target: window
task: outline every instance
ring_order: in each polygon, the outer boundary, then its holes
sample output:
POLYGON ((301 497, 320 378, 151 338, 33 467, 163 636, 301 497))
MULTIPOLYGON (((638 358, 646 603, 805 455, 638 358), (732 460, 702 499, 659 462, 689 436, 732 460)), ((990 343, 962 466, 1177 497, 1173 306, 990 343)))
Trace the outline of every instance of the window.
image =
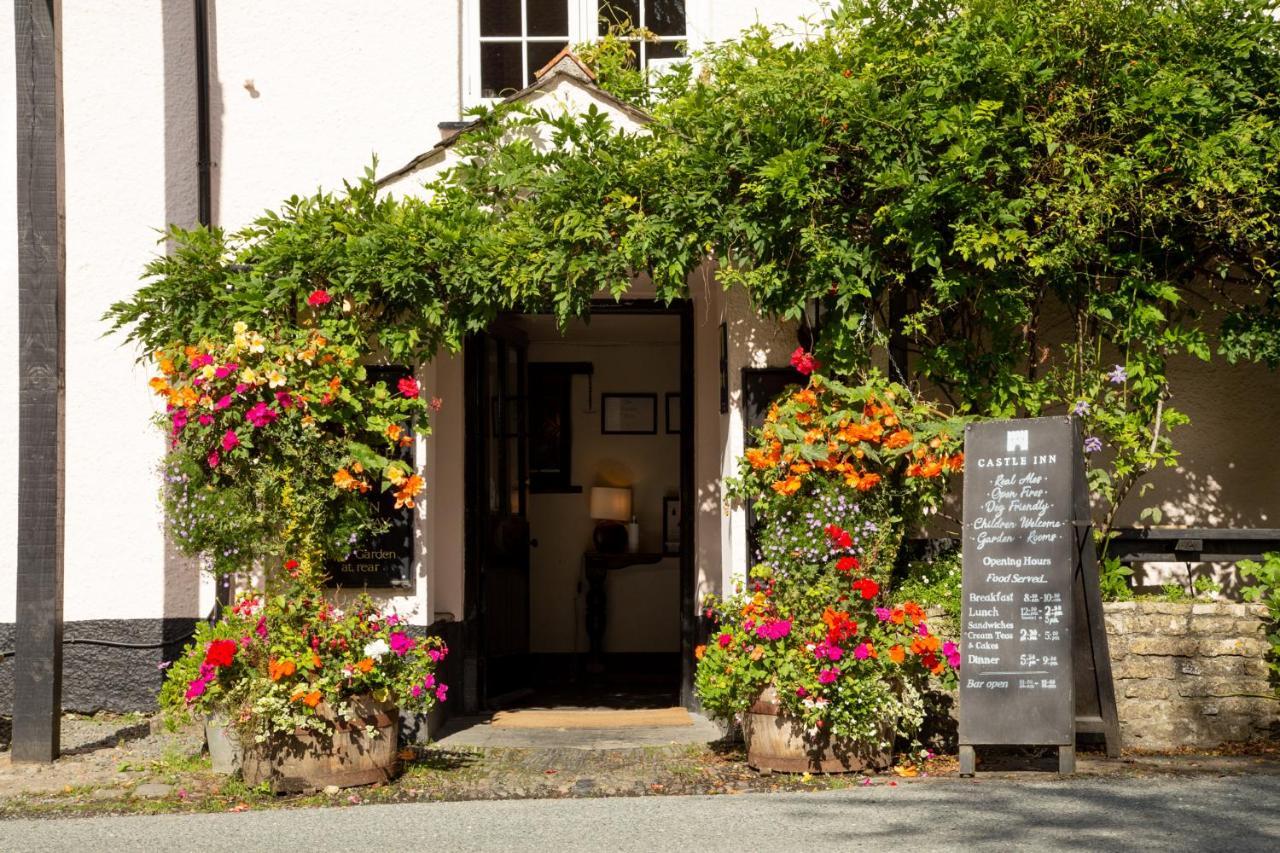
POLYGON ((534 82, 534 74, 570 42, 570 3, 566 0, 479 0, 479 96, 485 99, 499 98, 524 88, 534 82))
POLYGON ((677 45, 686 40, 686 0, 599 0, 599 33, 603 36, 611 25, 629 21, 632 25, 649 30, 659 39, 656 43, 638 40, 634 43, 640 68, 648 68, 653 60, 668 60, 682 56, 677 45))
POLYGON ((678 57, 677 44, 686 39, 686 0, 464 0, 464 99, 466 107, 504 97, 535 83, 534 74, 566 46, 584 42, 607 30, 610 24, 628 20, 655 33, 658 43, 636 41, 635 48, 640 66, 647 68, 655 61, 678 57))

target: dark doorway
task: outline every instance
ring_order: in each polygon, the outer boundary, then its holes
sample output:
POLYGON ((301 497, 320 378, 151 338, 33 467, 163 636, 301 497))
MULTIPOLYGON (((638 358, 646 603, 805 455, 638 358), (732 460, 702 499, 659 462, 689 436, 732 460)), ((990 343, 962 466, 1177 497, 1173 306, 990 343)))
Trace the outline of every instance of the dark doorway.
MULTIPOLYGON (((678 359, 668 386, 643 389, 681 397, 670 403, 660 394, 659 433, 673 452, 667 501, 678 499, 678 517, 662 535, 679 543, 667 552, 658 538, 664 496, 645 495, 643 507, 654 504, 645 551, 657 550, 669 564, 676 613, 668 613, 679 646, 662 654, 606 654, 606 666, 585 652, 586 619, 575 603, 572 617, 557 617, 559 625, 571 619, 578 634, 567 648, 548 649, 544 638, 531 650, 531 633, 539 634, 530 612, 545 621, 546 588, 531 572, 531 547, 543 563, 560 561, 569 572, 568 556, 548 553, 573 549, 546 520, 545 509, 533 514, 542 519, 530 532, 530 501, 559 502, 561 506, 587 505, 594 472, 571 468, 569 422, 567 395, 574 380, 598 399, 602 392, 625 390, 594 385, 590 360, 548 362, 546 357, 530 358, 529 326, 545 329, 549 318, 529 314, 502 318, 486 332, 466 341, 466 594, 468 660, 472 662, 479 707, 494 708, 528 705, 590 705, 618 707, 692 706, 692 651, 695 643, 694 580, 693 405, 693 378, 692 314, 687 303, 664 306, 649 302, 593 304, 592 316, 629 317, 672 315, 672 329, 678 328, 678 359), (668 429, 667 409, 670 405, 678 429, 668 429)), ((611 572, 613 594, 625 598, 628 581, 611 572)), ((587 565, 586 548, 577 548, 572 569, 587 565)), ((585 602, 585 579, 576 590, 585 602)), ((566 537, 576 543, 581 529, 566 537)))

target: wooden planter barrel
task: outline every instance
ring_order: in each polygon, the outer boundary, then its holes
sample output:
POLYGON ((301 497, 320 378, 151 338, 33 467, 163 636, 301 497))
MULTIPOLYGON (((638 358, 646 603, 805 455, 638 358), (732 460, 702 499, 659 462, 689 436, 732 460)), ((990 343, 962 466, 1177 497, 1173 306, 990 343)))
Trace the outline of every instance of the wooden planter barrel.
MULTIPOLYGON (((892 761, 891 749, 882 749, 877 745, 867 746, 851 740, 830 737, 817 728, 804 728, 803 723, 786 714, 773 687, 767 687, 743 717, 743 726, 748 752, 748 765, 757 770, 794 773, 816 772, 825 774, 887 769, 892 761)), ((884 741, 892 743, 892 728, 888 727, 884 741)))
POLYGON ((351 721, 338 719, 324 703, 316 709, 320 715, 334 722, 332 737, 301 729, 289 735, 275 735, 261 743, 249 742, 244 745, 241 772, 246 785, 255 786, 267 782, 274 793, 312 792, 330 786, 349 787, 390 781, 399 774, 398 745, 399 714, 397 706, 362 696, 350 700, 358 718, 351 721), (377 735, 369 737, 365 726, 373 726, 377 735))

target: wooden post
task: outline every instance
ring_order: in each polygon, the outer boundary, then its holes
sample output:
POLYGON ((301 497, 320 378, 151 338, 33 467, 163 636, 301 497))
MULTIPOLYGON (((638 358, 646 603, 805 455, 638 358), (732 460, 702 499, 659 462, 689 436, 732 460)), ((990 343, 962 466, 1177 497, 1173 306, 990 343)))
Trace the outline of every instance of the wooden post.
POLYGON ((63 270, 60 234, 58 156, 60 125, 53 0, 15 0, 19 353, 19 494, 17 518, 17 596, 12 754, 13 762, 51 762, 59 756, 62 660, 62 517, 60 461, 63 364, 63 270))

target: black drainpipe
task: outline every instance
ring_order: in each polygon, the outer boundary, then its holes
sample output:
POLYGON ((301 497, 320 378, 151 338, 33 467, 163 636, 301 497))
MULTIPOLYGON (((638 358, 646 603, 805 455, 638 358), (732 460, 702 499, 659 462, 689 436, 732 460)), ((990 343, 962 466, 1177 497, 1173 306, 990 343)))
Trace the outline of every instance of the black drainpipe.
MULTIPOLYGON (((207 0, 193 0, 196 75, 197 131, 197 217, 199 224, 207 227, 212 224, 211 185, 211 144, 209 86, 209 52, 208 5, 207 0)), ((213 622, 231 601, 233 595, 230 575, 216 578, 215 607, 209 619, 213 622)))
POLYGON ((207 226, 211 225, 211 145, 209 91, 209 45, 207 0, 194 0, 195 46, 197 101, 197 115, 198 223, 207 226))

